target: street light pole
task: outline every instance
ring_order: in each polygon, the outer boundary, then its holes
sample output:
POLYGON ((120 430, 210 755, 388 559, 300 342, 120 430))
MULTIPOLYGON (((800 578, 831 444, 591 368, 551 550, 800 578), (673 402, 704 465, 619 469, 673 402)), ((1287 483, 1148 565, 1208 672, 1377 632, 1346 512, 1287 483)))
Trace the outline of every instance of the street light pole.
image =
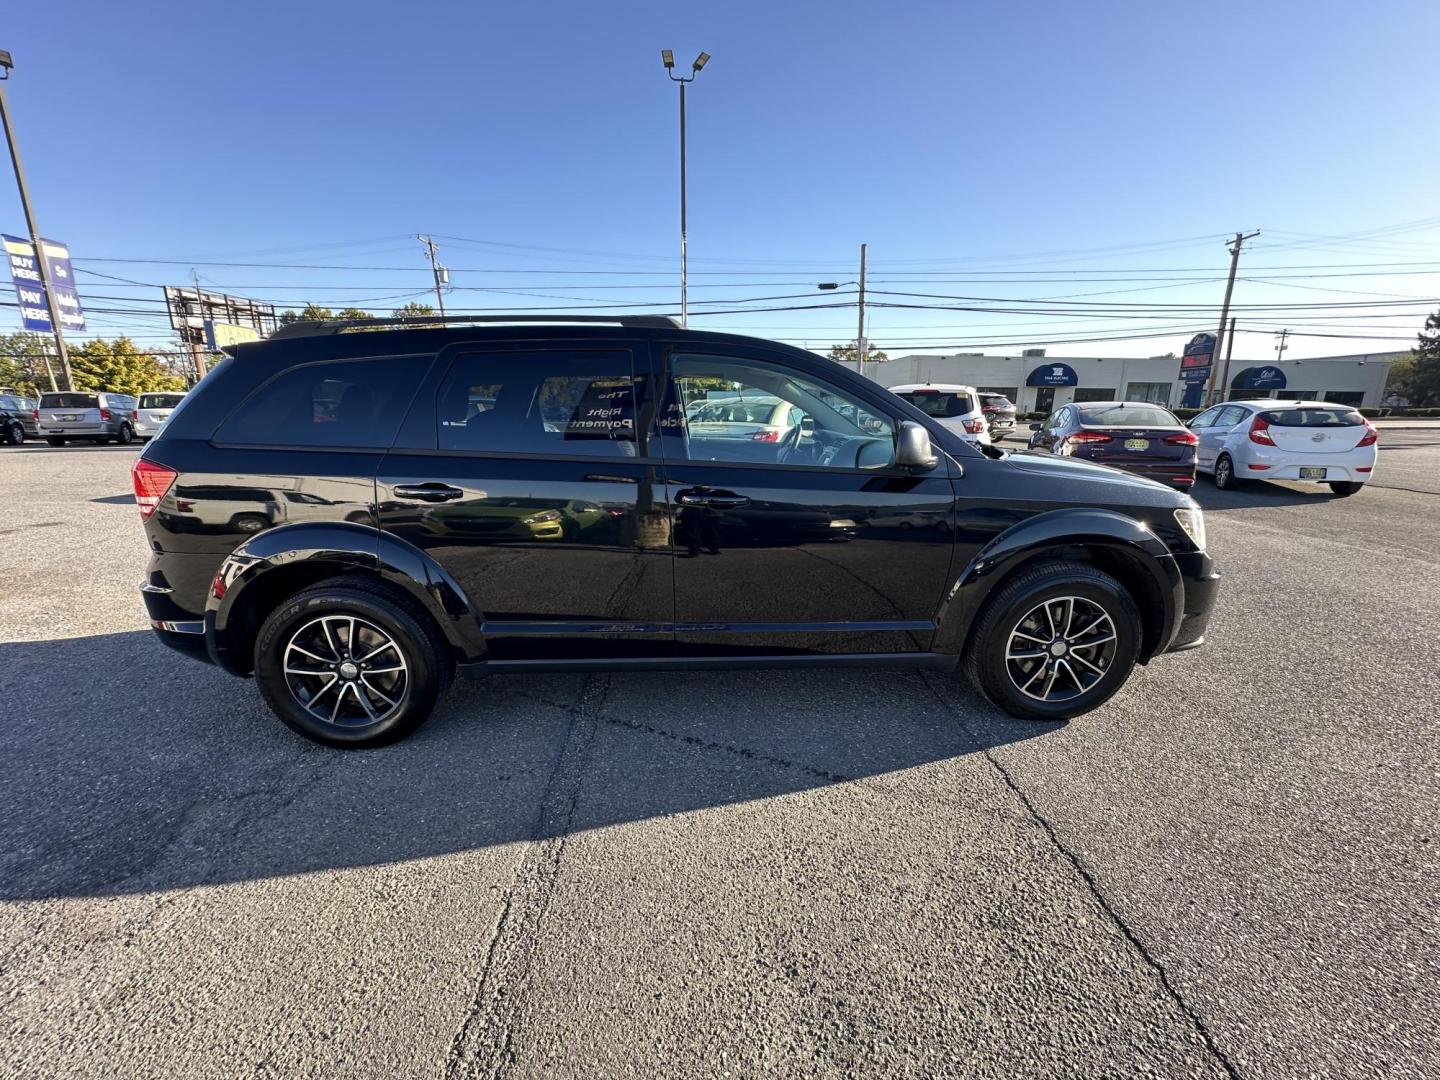
POLYGON ((30 236, 41 287, 45 295, 52 328, 65 379, 67 390, 74 390, 74 385, 57 302, 50 284, 45 254, 30 202, 20 156, 8 112, 8 104, 3 83, 8 80, 13 64, 10 52, 0 50, 0 122, 3 126, 13 165, 22 206, 30 236))
POLYGON ((710 58, 710 54, 701 52, 694 62, 691 75, 687 77, 677 76, 674 71, 673 50, 662 50, 662 60, 670 80, 679 84, 680 132, 680 221, 681 243, 681 278, 680 301, 682 327, 688 326, 688 261, 687 238, 687 149, 686 126, 686 89, 710 58))

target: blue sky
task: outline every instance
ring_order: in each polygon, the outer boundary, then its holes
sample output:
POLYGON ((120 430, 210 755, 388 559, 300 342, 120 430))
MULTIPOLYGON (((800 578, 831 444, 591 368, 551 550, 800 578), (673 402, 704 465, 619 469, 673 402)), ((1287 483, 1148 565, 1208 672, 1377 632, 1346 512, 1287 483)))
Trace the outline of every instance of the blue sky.
MULTIPOLYGON (((691 309, 747 307, 746 315, 693 317, 691 325, 741 330, 817 346, 854 337, 854 308, 764 312, 757 308, 854 300, 813 291, 815 281, 854 279, 858 243, 870 243, 873 301, 1003 309, 984 312, 875 307, 869 336, 895 353, 967 345, 1008 353, 1025 343, 1156 333, 1157 338, 1047 345, 1052 355, 1146 355, 1173 350, 1216 318, 1229 233, 1262 229, 1243 259, 1236 304, 1321 304, 1272 312, 1243 307, 1237 355, 1270 356, 1273 329, 1356 336, 1292 338, 1288 358, 1403 347, 1440 291, 1440 148, 1433 136, 1440 94, 1420 58, 1440 31, 1440 6, 1429 0, 1363 3, 921 3, 529 4, 309 2, 187 5, 60 0, 8 21, 1 42, 18 65, 7 88, 42 231, 70 244, 96 332, 122 329, 157 347, 169 339, 152 284, 189 282, 260 297, 382 309, 427 286, 428 272, 415 232, 435 233, 453 278, 452 308, 635 303, 674 307, 678 266, 676 96, 658 58, 668 46, 684 66, 703 48, 715 57, 690 92, 691 309), (1138 306, 1090 319, 1112 304, 1193 304, 1181 312, 1138 306), (883 296, 884 291, 987 298, 979 301, 883 296), (1397 298, 1394 307, 1335 307, 1397 298)), ((2 231, 25 231, 12 184, 0 183, 2 231)), ((0 308, 0 327, 16 325, 13 308, 0 308)))

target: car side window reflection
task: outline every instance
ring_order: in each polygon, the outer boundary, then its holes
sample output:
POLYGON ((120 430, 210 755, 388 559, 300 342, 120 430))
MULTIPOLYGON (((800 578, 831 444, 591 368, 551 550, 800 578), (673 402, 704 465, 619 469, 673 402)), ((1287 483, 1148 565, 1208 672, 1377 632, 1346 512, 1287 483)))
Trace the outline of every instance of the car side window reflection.
POLYGON ((888 416, 878 415, 845 392, 777 366, 718 356, 677 354, 672 358, 670 387, 659 420, 662 431, 688 460, 840 468, 881 469, 894 463, 895 424, 888 416))

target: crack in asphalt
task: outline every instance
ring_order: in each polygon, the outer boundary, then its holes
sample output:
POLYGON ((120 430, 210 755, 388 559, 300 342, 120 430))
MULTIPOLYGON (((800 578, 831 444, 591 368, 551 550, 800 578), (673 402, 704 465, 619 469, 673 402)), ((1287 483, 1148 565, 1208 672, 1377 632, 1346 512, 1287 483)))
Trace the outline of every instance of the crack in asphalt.
POLYGON ((597 727, 610 687, 609 676, 587 677, 575 705, 566 708, 572 719, 543 795, 532 842, 520 857, 487 946, 474 995, 452 1041, 444 1072, 446 1080, 482 1077, 501 1080, 517 1061, 511 1042, 523 1011, 530 969, 540 940, 540 928, 553 897, 597 727))
POLYGON ((623 728, 640 733, 650 734, 701 749, 722 751, 744 759, 757 761, 800 772, 829 783, 858 782, 857 778, 756 751, 737 745, 702 739, 697 736, 683 735, 636 721, 601 717, 601 721, 608 725, 623 728))
POLYGON ((1162 988, 1180 1010, 1192 1023, 1208 1051, 1229 1076, 1237 1080, 1242 1080, 1242 1074, 1219 1046, 1199 1012, 1187 1002, 1173 984, 1165 967, 1129 925, 1109 899, 1097 880, 1078 855, 1061 838, 1055 826, 1045 817, 1012 775, 935 686, 927 674, 920 672, 920 679, 946 711, 952 715, 1005 785, 1021 803, 1055 848, 1071 865, 1084 883, 1097 904, 1144 961, 1155 971, 1162 988))

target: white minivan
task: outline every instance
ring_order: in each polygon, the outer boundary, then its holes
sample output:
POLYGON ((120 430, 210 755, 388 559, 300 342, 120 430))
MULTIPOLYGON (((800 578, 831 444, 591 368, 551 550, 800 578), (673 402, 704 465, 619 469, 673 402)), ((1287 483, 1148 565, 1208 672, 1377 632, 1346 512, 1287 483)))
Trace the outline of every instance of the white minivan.
POLYGON ((927 384, 902 385, 889 387, 890 391, 938 421, 941 425, 965 440, 982 445, 990 445, 992 441, 978 391, 972 386, 956 384, 927 384))
POLYGON ((137 408, 132 418, 132 423, 135 435, 143 439, 148 439, 154 436, 169 417, 172 411, 177 408, 186 395, 182 392, 147 392, 139 395, 137 408))

